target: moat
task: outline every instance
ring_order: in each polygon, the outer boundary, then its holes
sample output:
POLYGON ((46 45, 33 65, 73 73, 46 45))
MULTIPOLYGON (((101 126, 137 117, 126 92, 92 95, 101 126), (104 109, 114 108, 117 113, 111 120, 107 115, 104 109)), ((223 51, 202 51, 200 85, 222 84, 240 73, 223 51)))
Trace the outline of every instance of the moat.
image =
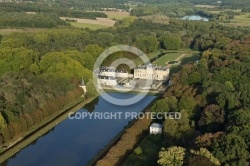
MULTIPOLYGON (((120 116, 123 118, 100 118, 94 119, 87 116, 80 119, 67 119, 62 122, 28 146, 4 162, 0 164, 0 166, 46 166, 53 166, 57 165, 64 166, 72 166, 85 165, 103 148, 121 131, 126 127, 131 119, 120 116)), ((102 113, 106 112, 110 113, 125 112, 140 112, 157 96, 150 96, 148 95, 139 102, 129 106, 119 106, 106 102, 101 96, 96 99, 82 108, 78 112, 82 113, 87 112, 97 112, 102 113)), ((121 99, 126 99, 132 97, 137 94, 125 93, 108 93, 113 97, 121 99)))

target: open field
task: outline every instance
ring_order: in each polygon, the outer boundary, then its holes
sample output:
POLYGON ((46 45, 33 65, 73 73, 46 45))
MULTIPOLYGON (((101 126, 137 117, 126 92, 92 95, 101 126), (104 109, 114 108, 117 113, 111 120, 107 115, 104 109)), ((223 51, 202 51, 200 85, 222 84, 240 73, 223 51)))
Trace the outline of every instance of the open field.
POLYGON ((242 13, 244 14, 236 15, 235 14, 233 21, 235 22, 231 23, 228 23, 228 25, 243 26, 250 26, 250 13, 242 13))
POLYGON ((165 24, 169 24, 169 22, 170 18, 162 14, 154 14, 156 15, 145 16, 139 17, 142 19, 147 20, 145 21, 150 21, 154 23, 165 24))
POLYGON ((70 22, 72 26, 76 27, 85 28, 89 28, 94 30, 103 28, 112 27, 113 27, 116 22, 117 21, 112 20, 108 18, 97 18, 97 20, 85 19, 73 18, 65 17, 61 17, 59 18, 63 20, 68 19, 78 20, 76 21, 78 22, 70 22))
POLYGON ((79 28, 88 28, 92 30, 103 29, 104 28, 108 28, 108 26, 100 25, 96 24, 84 23, 70 22, 71 26, 79 28))
POLYGON ((202 8, 216 8, 220 6, 208 5, 195 5, 195 7, 202 8))
POLYGON ((96 12, 101 12, 107 14, 109 19, 122 20, 124 18, 129 16, 131 14, 128 12, 124 12, 110 11, 98 11, 96 12))
POLYGON ((45 28, 26 28, 22 29, 0 29, 0 35, 8 35, 14 32, 35 32, 45 30, 45 28))

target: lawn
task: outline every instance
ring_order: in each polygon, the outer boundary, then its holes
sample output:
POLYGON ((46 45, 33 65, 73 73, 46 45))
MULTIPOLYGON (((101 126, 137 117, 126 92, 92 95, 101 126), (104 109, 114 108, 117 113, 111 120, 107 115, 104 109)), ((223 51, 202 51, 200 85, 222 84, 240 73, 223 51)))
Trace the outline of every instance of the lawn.
POLYGON ((71 22, 70 21, 71 26, 79 28, 88 28, 92 30, 103 29, 104 28, 108 28, 109 26, 95 24, 85 23, 71 22))
POLYGON ((172 65, 170 69, 170 75, 171 75, 181 70, 182 66, 188 63, 193 62, 194 62, 200 59, 200 53, 198 52, 194 52, 192 53, 188 55, 187 55, 181 59, 181 63, 177 65, 172 65))
POLYGON ((181 54, 179 53, 167 53, 161 57, 153 62, 153 64, 157 64, 159 66, 166 66, 166 64, 168 61, 172 61, 178 58, 181 54))
MULTIPOLYGON (((161 50, 157 50, 157 51, 147 54, 147 56, 149 60, 159 55, 160 53, 161 55, 161 50)), ((137 66, 143 64, 143 63, 140 57, 138 57, 133 60, 133 61, 137 66)))

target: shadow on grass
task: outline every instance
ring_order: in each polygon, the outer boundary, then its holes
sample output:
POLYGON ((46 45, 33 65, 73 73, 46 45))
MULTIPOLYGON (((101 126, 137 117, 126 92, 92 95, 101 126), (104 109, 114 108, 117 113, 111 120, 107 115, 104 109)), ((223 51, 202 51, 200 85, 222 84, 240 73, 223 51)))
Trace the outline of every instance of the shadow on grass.
POLYGON ((181 59, 181 63, 178 65, 171 67, 170 71, 170 75, 174 74, 175 73, 176 73, 181 70, 182 66, 191 62, 194 62, 200 59, 200 54, 192 54, 194 55, 187 57, 183 57, 185 58, 181 59))

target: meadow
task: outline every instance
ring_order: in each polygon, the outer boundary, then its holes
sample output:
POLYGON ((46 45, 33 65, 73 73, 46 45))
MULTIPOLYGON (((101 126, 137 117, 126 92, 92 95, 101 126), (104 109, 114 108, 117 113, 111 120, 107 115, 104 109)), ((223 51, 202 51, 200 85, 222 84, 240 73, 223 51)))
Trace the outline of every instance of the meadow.
POLYGON ((120 20, 124 19, 124 18, 129 16, 131 14, 128 12, 124 12, 110 11, 99 11, 106 14, 107 14, 109 19, 120 20))
POLYGON ((85 23, 71 22, 70 21, 71 26, 79 28, 88 28, 92 30, 95 30, 107 28, 110 26, 101 25, 97 24, 85 23))
POLYGON ((239 15, 235 15, 233 21, 234 21, 233 23, 229 23, 229 25, 244 26, 250 26, 250 13, 242 13, 239 15))
POLYGON ((71 26, 79 28, 88 28, 92 30, 102 29, 104 28, 113 27, 115 24, 117 19, 118 20, 122 20, 124 18, 129 16, 130 14, 129 12, 125 12, 107 11, 99 11, 108 15, 108 18, 97 18, 96 20, 86 19, 73 18, 63 17, 59 17, 63 20, 68 19, 73 19, 78 21, 76 22, 70 22, 71 26))

